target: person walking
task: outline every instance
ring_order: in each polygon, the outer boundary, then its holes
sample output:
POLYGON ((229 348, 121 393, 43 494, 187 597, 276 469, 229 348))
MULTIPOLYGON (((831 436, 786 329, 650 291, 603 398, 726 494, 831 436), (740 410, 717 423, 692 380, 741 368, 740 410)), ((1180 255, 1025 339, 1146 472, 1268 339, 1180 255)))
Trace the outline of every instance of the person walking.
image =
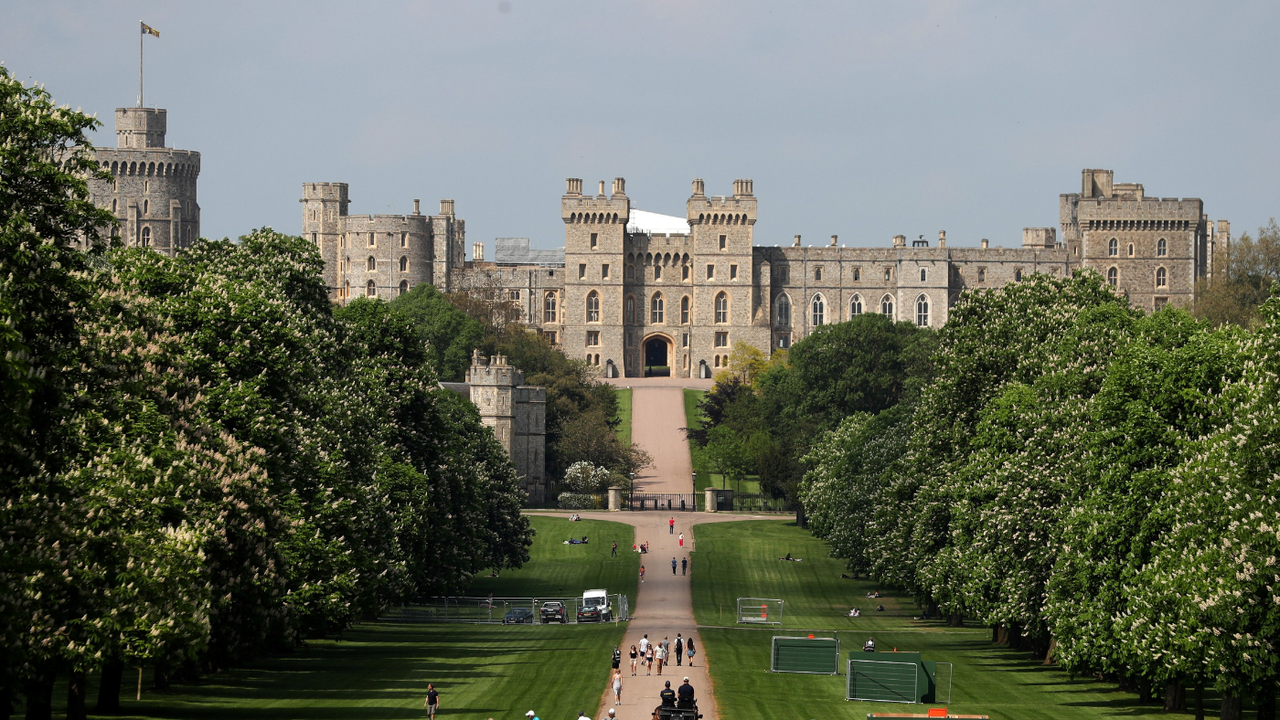
POLYGON ((639 569, 640 581, 642 583, 644 582, 645 568, 643 564, 642 564, 639 569))
POLYGON ((426 698, 423 706, 428 710, 428 718, 434 718, 438 710, 439 704, 439 694, 434 688, 433 684, 429 683, 426 698))
POLYGON ((615 705, 621 705, 621 694, 623 685, 622 674, 620 670, 615 669, 612 680, 612 687, 615 694, 615 705))
POLYGON ((655 646, 651 643, 648 647, 646 655, 647 670, 646 675, 652 675, 655 655, 655 646))
POLYGON ((678 666, 682 665, 684 645, 682 637, 680 633, 678 633, 674 645, 674 654, 677 665, 678 666))
POLYGON ((622 655, 619 646, 615 646, 613 651, 612 662, 612 670, 618 671, 620 667, 621 659, 622 655))
POLYGON ((630 664, 631 676, 637 676, 637 666, 638 652, 637 647, 634 643, 630 649, 630 664))
POLYGON ((687 575, 688 559, 687 557, 681 559, 681 575, 687 575))
POLYGON ((674 556, 671 560, 671 564, 673 576, 676 575, 677 565, 678 565, 677 560, 674 556))
POLYGON ((611 554, 612 558, 617 556, 617 550, 618 546, 616 540, 612 542, 611 554))
POLYGON ((661 643, 657 647, 655 654, 655 658, 657 663, 657 674, 661 676, 664 662, 667 658, 667 652, 665 647, 661 643))
POLYGON ((678 540, 679 545, 680 549, 684 547, 685 539, 684 534, 680 532, 678 540))
POLYGON ((613 708, 609 708, 606 716, 602 717, 601 720, 616 720, 616 710, 613 708))
POLYGON ((686 654, 691 668, 694 664, 695 649, 694 640, 692 636, 687 640, 686 647, 686 654))
POLYGON ((674 517, 669 518, 669 534, 674 534, 674 517))

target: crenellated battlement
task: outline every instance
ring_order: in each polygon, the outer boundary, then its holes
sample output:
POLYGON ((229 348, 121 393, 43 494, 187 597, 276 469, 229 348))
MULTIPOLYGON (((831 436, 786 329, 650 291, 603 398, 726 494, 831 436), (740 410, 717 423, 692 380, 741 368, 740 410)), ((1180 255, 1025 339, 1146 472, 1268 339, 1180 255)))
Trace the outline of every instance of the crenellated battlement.
POLYGON ((599 191, 597 196, 582 195, 582 180, 578 178, 567 178, 567 192, 562 198, 562 218, 566 224, 592 224, 605 225, 620 224, 626 226, 630 212, 630 200, 625 194, 625 178, 615 178, 612 187, 612 195, 606 196, 604 180, 599 181, 599 191))
POLYGON ((757 201, 753 194, 753 181, 749 179, 738 179, 733 182, 734 195, 730 196, 706 196, 704 181, 700 178, 693 181, 693 192, 687 202, 687 218, 691 225, 755 225, 757 209, 757 201))

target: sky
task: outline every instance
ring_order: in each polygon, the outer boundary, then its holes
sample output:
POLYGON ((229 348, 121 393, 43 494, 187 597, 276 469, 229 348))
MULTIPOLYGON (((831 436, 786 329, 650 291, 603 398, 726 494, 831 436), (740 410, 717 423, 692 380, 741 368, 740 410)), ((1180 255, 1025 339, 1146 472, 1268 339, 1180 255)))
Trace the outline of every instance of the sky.
POLYGON ((585 188, 623 176, 634 208, 682 216, 693 178, 704 178, 708 195, 730 195, 734 178, 752 178, 758 203, 756 245, 788 245, 797 233, 806 245, 889 246, 895 233, 934 240, 945 229, 950 246, 1019 245, 1023 226, 1058 226, 1058 195, 1080 190, 1081 168, 1112 168, 1116 182, 1143 182, 1148 196, 1202 198, 1210 219, 1229 219, 1237 237, 1280 215, 1280 54, 1273 50, 1280 2, 758 2, 754 0, 471 0, 455 2, 230 2, 5 0, 0 32, 0 60, 19 80, 42 83, 57 101, 95 113, 105 123, 94 143, 114 146, 113 110, 137 104, 139 20, 162 32, 145 40, 145 105, 168 109, 168 145, 202 153, 199 199, 204 237, 236 237, 262 226, 299 233, 303 182, 349 182, 352 214, 411 212, 414 197, 433 213, 440 198, 453 198, 471 241, 526 235, 541 249, 564 245, 558 202, 568 177, 583 178, 585 188))

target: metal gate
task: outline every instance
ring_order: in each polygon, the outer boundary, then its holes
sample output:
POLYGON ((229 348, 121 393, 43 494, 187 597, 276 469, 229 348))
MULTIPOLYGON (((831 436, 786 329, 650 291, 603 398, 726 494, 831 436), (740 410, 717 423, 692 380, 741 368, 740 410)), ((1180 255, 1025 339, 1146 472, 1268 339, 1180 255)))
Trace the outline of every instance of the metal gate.
POLYGON ((653 510, 665 512, 696 512, 696 494, 692 493, 631 493, 628 504, 628 509, 636 511, 653 510))

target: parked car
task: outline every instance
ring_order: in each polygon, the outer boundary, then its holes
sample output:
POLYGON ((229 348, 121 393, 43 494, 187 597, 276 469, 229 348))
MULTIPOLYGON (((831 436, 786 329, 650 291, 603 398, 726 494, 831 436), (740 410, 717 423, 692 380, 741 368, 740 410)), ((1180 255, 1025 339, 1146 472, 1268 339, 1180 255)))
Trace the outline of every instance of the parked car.
POLYGON ((549 601, 544 602, 540 610, 540 616, 541 622, 545 624, 550 622, 557 621, 563 624, 567 623, 567 609, 564 603, 559 601, 549 601))
POLYGON ((577 622, 609 622, 612 618, 612 610, 609 604, 607 590, 603 589, 595 589, 584 592, 581 605, 577 613, 577 622))
POLYGON ((534 617, 530 609, 521 607, 517 607, 507 611, 502 620, 503 624, 518 624, 527 623, 532 624, 534 617))

